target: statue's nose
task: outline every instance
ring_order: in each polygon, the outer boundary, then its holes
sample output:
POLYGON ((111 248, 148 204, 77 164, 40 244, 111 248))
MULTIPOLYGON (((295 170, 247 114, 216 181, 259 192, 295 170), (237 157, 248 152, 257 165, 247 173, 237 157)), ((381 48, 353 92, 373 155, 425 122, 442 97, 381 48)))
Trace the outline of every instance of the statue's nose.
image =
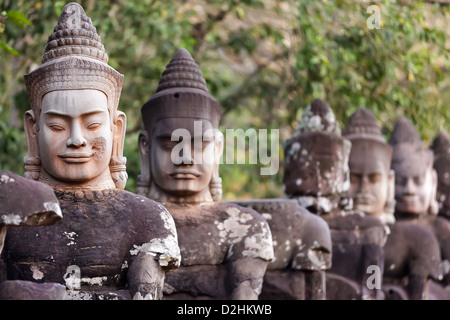
POLYGON ((82 131, 79 125, 78 124, 74 124, 71 129, 71 133, 69 138, 66 143, 66 146, 69 147, 76 148, 83 147, 87 145, 87 142, 82 133, 82 131))

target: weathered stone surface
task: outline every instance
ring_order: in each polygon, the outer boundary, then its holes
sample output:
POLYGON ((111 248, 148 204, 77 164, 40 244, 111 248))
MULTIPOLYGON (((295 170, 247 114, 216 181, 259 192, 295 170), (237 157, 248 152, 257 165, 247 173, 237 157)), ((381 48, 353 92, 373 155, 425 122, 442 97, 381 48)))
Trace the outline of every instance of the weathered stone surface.
POLYGON ((260 293, 264 274, 268 264, 273 258, 272 236, 268 224, 256 211, 230 203, 221 203, 222 188, 219 173, 219 164, 223 149, 223 136, 217 131, 220 118, 220 105, 209 93, 199 67, 186 49, 178 49, 163 74, 156 93, 141 108, 145 130, 139 135, 139 149, 141 157, 141 173, 138 178, 138 193, 164 204, 173 216, 176 225, 182 259, 180 269, 166 275, 164 290, 164 299, 257 299, 260 293), (174 138, 182 142, 182 146, 174 142, 174 138))
POLYGON ((342 283, 342 290, 333 290, 340 285, 332 286, 327 294, 327 299, 344 299, 357 296, 361 299, 378 299, 381 293, 378 289, 371 290, 367 289, 366 280, 368 276, 367 269, 371 264, 382 268, 383 262, 383 253, 382 249, 386 238, 386 232, 383 224, 377 218, 366 216, 361 212, 352 209, 352 202, 347 193, 350 187, 348 161, 352 143, 342 135, 331 108, 322 100, 316 99, 306 109, 293 136, 288 139, 285 144, 284 187, 288 197, 297 199, 299 203, 310 211, 321 216, 329 225, 333 247, 332 252, 332 268, 326 272, 336 274, 335 282, 345 278, 357 284, 359 289, 355 290, 353 286, 342 283))
POLYGON ((436 198, 438 202, 439 206, 439 215, 450 220, 450 136, 445 132, 439 132, 433 140, 430 147, 434 154, 434 161, 433 166, 437 173, 438 177, 438 181, 436 198))
POLYGON ((332 248, 330 231, 326 222, 321 218, 309 212, 298 204, 297 200, 283 199, 262 199, 258 200, 241 200, 233 201, 242 206, 251 208, 262 214, 269 224, 272 235, 275 259, 269 264, 264 279, 263 288, 259 299, 277 300, 281 299, 314 300, 325 299, 325 271, 331 267, 332 248))
MULTIPOLYGON (((231 299, 235 289, 253 273, 259 277, 261 270, 265 270, 268 262, 273 258, 272 240, 270 231, 265 220, 258 213, 251 209, 239 206, 231 202, 210 202, 202 204, 194 205, 164 204, 174 218, 177 229, 182 259, 180 268, 166 275, 164 294, 164 299, 231 299)), ((259 293, 261 289, 263 272, 260 280, 256 280, 252 289, 259 293)))
POLYGON ((180 258, 175 227, 172 217, 162 205, 148 199, 123 190, 127 181, 126 158, 122 156, 126 127, 126 115, 117 109, 124 76, 107 64, 108 59, 95 28, 80 5, 72 2, 64 6, 58 23, 49 37, 41 65, 25 76, 25 81, 32 108, 25 113, 25 131, 27 136, 28 154, 25 158, 25 176, 45 183, 54 189, 66 219, 45 229, 30 228, 21 233, 11 230, 6 240, 4 259, 7 264, 8 278, 44 282, 58 282, 67 286, 70 299, 112 299, 121 298, 146 299, 161 299, 165 273, 178 267, 180 258))
POLYGON ((326 277, 326 288, 327 298, 330 300, 360 300, 362 295, 363 295, 360 284, 350 278, 342 276, 336 273, 327 272, 326 277))
MULTIPOLYGON (((329 272, 336 274, 349 279, 353 282, 359 284, 359 290, 353 291, 353 285, 344 285, 352 292, 345 292, 345 290, 337 290, 327 291, 327 298, 334 300, 342 300, 359 295, 359 299, 381 299, 380 290, 375 289, 370 291, 367 285, 367 279, 372 274, 367 271, 369 266, 378 266, 382 272, 383 267, 384 257, 383 247, 386 241, 386 231, 385 227, 381 221, 375 217, 366 216, 361 213, 347 212, 347 215, 339 216, 322 216, 330 228, 333 247, 332 266, 329 272)), ((335 282, 339 281, 340 277, 333 277, 335 282)))
MULTIPOLYGON (((8 171, 0 170, 0 256, 3 249, 4 240, 6 236, 7 227, 40 226, 47 226, 60 221, 62 215, 59 203, 52 189, 45 184, 40 182, 30 180, 8 171)), ((24 281, 6 281, 7 277, 7 269, 4 261, 0 258, 0 300, 6 300, 10 299, 15 300, 20 299, 29 300, 60 299, 64 298, 65 287, 52 283, 41 285, 35 283, 24 281)), ((23 228, 16 229, 19 233, 23 228)))
POLYGON ((8 280, 0 283, 0 300, 61 300, 65 299, 66 293, 66 286, 56 283, 37 283, 29 281, 15 280, 8 280))
POLYGON ((163 270, 169 271, 178 267, 180 258, 177 243, 176 231, 171 216, 163 206, 144 197, 136 195, 124 190, 113 189, 109 190, 89 190, 73 192, 67 191, 56 191, 65 218, 58 223, 44 228, 33 227, 9 230, 5 241, 4 258, 8 266, 8 279, 19 279, 38 282, 56 282, 71 287, 72 283, 78 282, 82 291, 93 294, 97 291, 115 291, 119 289, 126 289, 129 278, 129 270, 140 253, 144 253, 157 261, 163 270), (79 275, 70 272, 70 266, 79 267, 79 275))
MULTIPOLYGON (((424 252, 416 253, 416 256, 424 257, 428 255, 428 263, 422 258, 421 272, 417 274, 412 273, 410 277, 419 278, 416 282, 421 281, 427 283, 431 279, 438 279, 433 267, 445 261, 450 261, 449 241, 450 237, 450 222, 444 218, 435 216, 439 210, 436 194, 438 182, 437 173, 433 166, 433 154, 431 150, 425 148, 415 128, 407 118, 403 117, 396 122, 390 141, 394 149, 394 153, 392 161, 392 168, 395 172, 396 177, 395 196, 396 201, 395 216, 397 220, 415 224, 417 228, 423 227, 431 231, 430 235, 422 231, 423 245, 429 245, 428 249, 417 246, 415 250, 424 249, 424 252), (436 239, 424 239, 427 237, 433 237, 436 239), (433 242, 436 248, 431 248, 433 242), (436 257, 436 251, 441 252, 436 257)), ((430 293, 426 284, 417 285, 408 285, 406 292, 414 299, 428 298, 430 293), (423 292, 419 292, 419 287, 423 287, 423 292)), ((446 277, 440 282, 444 287, 449 285, 448 270, 441 269, 446 277)), ((402 226, 404 234, 411 228, 402 226)), ((416 268, 410 270, 418 272, 416 268)), ((417 234, 420 231, 413 231, 417 234)))
MULTIPOLYGON (((389 286, 385 286, 386 299, 390 299, 389 288, 394 286, 398 286, 400 291, 404 291, 409 299, 415 300, 426 299, 428 295, 426 288, 426 283, 427 279, 433 279, 438 280, 442 277, 439 248, 437 241, 431 231, 418 225, 405 221, 399 221, 389 226, 390 232, 384 249, 385 253, 385 266, 383 283, 389 286)), ((404 294, 399 296, 404 297, 404 294)))
POLYGON ((61 210, 57 199, 53 191, 50 187, 43 183, 24 178, 12 172, 0 170, 0 225, 12 227, 13 226, 40 226, 53 224, 62 218, 61 210))

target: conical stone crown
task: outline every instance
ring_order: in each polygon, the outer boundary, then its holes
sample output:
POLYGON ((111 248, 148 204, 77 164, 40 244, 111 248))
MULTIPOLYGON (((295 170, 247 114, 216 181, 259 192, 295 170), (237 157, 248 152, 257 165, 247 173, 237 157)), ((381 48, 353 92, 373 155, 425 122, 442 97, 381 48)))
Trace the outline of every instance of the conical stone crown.
POLYGON ((430 146, 430 148, 436 155, 445 154, 450 154, 450 135, 445 132, 441 131, 436 136, 432 142, 430 146))
POLYGON ((96 28, 92 25, 92 21, 86 14, 82 6, 77 3, 72 2, 64 6, 60 17, 51 35, 49 36, 44 55, 42 57, 42 63, 65 56, 72 55, 80 55, 85 56, 107 63, 109 59, 101 42, 101 38, 97 33, 96 28))
POLYGON ((394 146, 403 143, 408 143, 421 145, 422 142, 419 135, 417 131, 413 125, 410 120, 405 117, 400 117, 395 125, 390 138, 389 143, 394 146))
POLYGON ((343 131, 343 135, 349 137, 362 135, 369 136, 375 139, 379 139, 383 140, 381 130, 374 115, 371 110, 364 108, 358 108, 350 117, 348 121, 347 125, 343 131))
POLYGON ((299 134, 307 132, 321 131, 330 132, 339 135, 341 134, 340 129, 336 121, 335 116, 332 110, 329 106, 324 100, 320 99, 315 99, 306 109, 303 114, 295 130, 295 134, 299 134))
POLYGON ((193 88, 208 92, 205 80, 199 67, 189 52, 186 49, 182 48, 177 50, 175 54, 167 66, 161 77, 157 91, 158 92, 168 89, 175 88, 193 88))

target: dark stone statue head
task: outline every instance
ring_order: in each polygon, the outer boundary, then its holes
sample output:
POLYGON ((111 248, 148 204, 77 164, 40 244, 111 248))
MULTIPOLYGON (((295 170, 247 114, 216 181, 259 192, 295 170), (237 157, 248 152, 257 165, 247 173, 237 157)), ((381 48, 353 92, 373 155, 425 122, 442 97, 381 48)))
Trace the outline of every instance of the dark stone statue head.
POLYGON ((218 174, 219 161, 223 150, 223 136, 217 131, 220 118, 221 109, 219 103, 209 94, 206 83, 198 66, 188 51, 184 49, 178 49, 163 74, 156 92, 141 108, 145 129, 139 137, 139 148, 141 156, 141 173, 138 184, 138 193, 159 201, 194 203, 217 200, 221 199, 221 179, 218 174))
POLYGON ((331 108, 322 99, 315 99, 305 110, 293 135, 285 142, 284 149, 285 158, 284 163, 284 177, 283 182, 286 194, 291 198, 303 196, 320 197, 329 197, 335 195, 340 195, 349 189, 349 179, 348 160, 351 144, 347 139, 343 138, 331 108))

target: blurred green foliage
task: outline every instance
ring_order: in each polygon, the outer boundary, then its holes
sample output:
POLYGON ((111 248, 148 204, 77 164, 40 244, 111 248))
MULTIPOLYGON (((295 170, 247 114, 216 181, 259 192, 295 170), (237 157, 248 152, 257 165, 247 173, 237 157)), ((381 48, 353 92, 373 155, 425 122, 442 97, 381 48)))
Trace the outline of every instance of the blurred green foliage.
MULTIPOLYGON (((366 24, 368 18, 367 7, 374 3, 344 0, 333 1, 293 0, 278 1, 258 0, 224 0, 204 1, 158 0, 130 1, 83 0, 79 2, 93 22, 110 58, 108 63, 126 76, 119 108, 127 114, 128 124, 125 148, 129 178, 127 189, 134 192, 139 171, 138 134, 143 127, 139 108, 154 93, 163 70, 177 49, 183 47, 189 50, 201 68, 211 94, 221 103, 223 110, 221 125, 222 132, 229 128, 280 129, 280 144, 292 133, 305 107, 315 98, 323 98, 329 103, 342 127, 353 112, 360 106, 373 110, 388 136, 397 118, 403 114, 411 119, 427 144, 439 130, 448 130, 450 115, 450 53, 449 35, 450 6, 440 6, 418 1, 378 1, 381 11, 381 29, 369 29, 366 24)), ((47 40, 66 1, 46 1, 4 0, 0 6, 0 168, 22 174, 26 145, 22 119, 29 105, 22 77, 39 64, 47 40)), ((224 199, 282 197, 283 151, 280 145, 280 170, 276 176, 260 176, 261 165, 222 164, 220 170, 223 181, 224 199)))

